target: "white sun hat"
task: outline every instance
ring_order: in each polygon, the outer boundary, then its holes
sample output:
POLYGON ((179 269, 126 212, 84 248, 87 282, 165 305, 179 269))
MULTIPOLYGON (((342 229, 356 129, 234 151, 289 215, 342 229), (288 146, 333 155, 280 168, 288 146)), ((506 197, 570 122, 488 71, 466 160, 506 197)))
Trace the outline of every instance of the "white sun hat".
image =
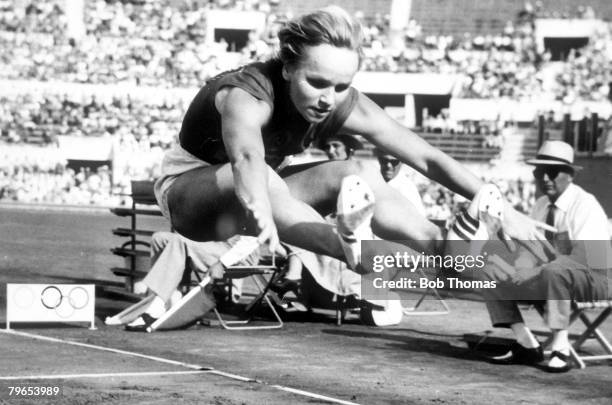
POLYGON ((532 165, 548 165, 567 166, 577 170, 582 169, 582 167, 574 164, 574 150, 571 145, 570 145, 565 142, 556 140, 550 140, 544 142, 538 151, 535 158, 527 160, 526 163, 532 165))

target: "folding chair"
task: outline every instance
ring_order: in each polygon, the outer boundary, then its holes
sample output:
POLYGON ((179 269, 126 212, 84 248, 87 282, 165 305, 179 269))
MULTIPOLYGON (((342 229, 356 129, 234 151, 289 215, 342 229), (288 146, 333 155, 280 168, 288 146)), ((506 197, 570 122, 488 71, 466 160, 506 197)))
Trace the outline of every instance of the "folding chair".
MULTIPOLYGON (((414 306, 410 307, 404 307, 403 310, 404 315, 415 316, 426 315, 442 315, 450 313, 450 308, 435 287, 428 287, 421 295, 414 306), (420 310, 418 309, 428 295, 432 295, 442 306, 442 310, 420 310)), ((432 220, 433 223, 440 227, 445 227, 449 226, 446 220, 432 220)), ((417 271, 421 277, 428 278, 423 268, 418 268, 417 271)), ((442 273, 438 269, 436 276, 437 277, 442 273)))
MULTIPOLYGON (((570 315, 569 323, 570 327, 578 318, 582 321, 586 328, 580 335, 574 337, 570 336, 573 343, 570 349, 570 356, 575 363, 582 369, 586 367, 586 362, 591 361, 612 360, 612 346, 607 339, 598 328, 608 317, 612 312, 612 300, 598 300, 600 301, 586 302, 572 301, 572 311, 570 315), (594 339, 598 341, 606 353, 603 355, 581 355, 579 352, 583 344, 589 339, 594 339), (598 316, 592 320, 584 313, 589 310, 601 310, 598 316)), ((512 267, 498 257, 490 257, 497 265, 507 269, 508 273, 512 271, 512 267)), ((545 312, 545 307, 541 305, 533 305, 540 315, 544 318, 545 312)), ((547 333, 548 337, 542 345, 546 349, 552 342, 552 335, 547 333)), ((551 352, 547 350, 547 355, 551 352)))
MULTIPOLYGON (((223 328, 237 330, 270 329, 282 328, 283 323, 272 303, 271 299, 268 295, 269 284, 279 270, 273 255, 270 265, 244 266, 232 266, 231 264, 239 262, 260 246, 255 238, 249 237, 240 240, 227 252, 220 258, 218 263, 212 266, 209 271, 216 265, 219 269, 222 263, 226 269, 223 281, 225 285, 233 279, 251 277, 259 292, 247 306, 246 311, 248 318, 236 321, 225 321, 217 309, 214 294, 214 285, 210 274, 201 275, 193 269, 186 271, 189 276, 188 292, 162 316, 147 328, 148 332, 186 327, 200 320, 212 309, 223 328), (253 318, 252 313, 253 308, 263 301, 267 302, 276 320, 276 324, 270 325, 246 326, 253 318), (191 273, 195 274, 198 281, 195 285, 191 282, 191 273), (265 276, 270 276, 269 280, 265 276)), ((131 322, 143 313, 154 296, 152 295, 144 299, 105 321, 107 325, 117 325, 131 322)))
MULTIPOLYGON (((608 317, 612 312, 612 299, 592 302, 572 302, 572 312, 570 318, 570 326, 578 319, 582 321, 586 328, 580 335, 572 338, 573 343, 570 349, 570 355, 573 361, 582 369, 586 367, 586 362, 593 361, 612 360, 612 346, 608 340, 598 328, 608 317), (596 339, 607 354, 599 355, 581 355, 579 352, 582 346, 588 339, 596 339), (594 319, 589 318, 585 312, 589 310, 602 310, 594 319)), ((552 343, 552 337, 550 337, 542 344, 545 348, 552 343)), ((544 308, 540 306, 535 306, 541 316, 544 316, 544 308)))
MULTIPOLYGON (((437 315, 442 315, 450 313, 450 309, 448 305, 445 301, 441 296, 437 288, 433 287, 428 287, 421 295, 414 306, 410 307, 403 307, 403 311, 404 315, 418 316, 437 315), (418 309, 428 295, 431 295, 441 304, 442 308, 441 310, 418 310, 418 309)), ((418 268, 417 271, 419 273, 420 277, 427 278, 423 268, 418 268)), ((440 275, 440 271, 438 271, 436 277, 440 275)))
MULTIPOLYGON (((251 266, 231 266, 226 269, 224 278, 218 283, 223 286, 228 286, 228 297, 232 296, 231 288, 233 280, 237 279, 250 278, 259 291, 246 306, 244 312, 247 318, 238 320, 226 320, 216 307, 212 309, 219 323, 224 329, 233 330, 249 330, 278 329, 283 327, 282 319, 275 308, 275 304, 280 306, 281 304, 276 296, 272 295, 269 289, 270 284, 280 270, 273 254, 270 264, 251 266), (275 319, 274 323, 270 325, 248 325, 253 319, 254 309, 264 301, 270 309, 275 319)), ((200 278, 197 272, 196 277, 200 278)))
POLYGON ((345 296, 336 294, 334 294, 332 300, 335 304, 335 317, 337 326, 341 326, 344 321, 345 321, 347 313, 351 310, 356 310, 360 309, 361 304, 359 299, 352 295, 345 296))

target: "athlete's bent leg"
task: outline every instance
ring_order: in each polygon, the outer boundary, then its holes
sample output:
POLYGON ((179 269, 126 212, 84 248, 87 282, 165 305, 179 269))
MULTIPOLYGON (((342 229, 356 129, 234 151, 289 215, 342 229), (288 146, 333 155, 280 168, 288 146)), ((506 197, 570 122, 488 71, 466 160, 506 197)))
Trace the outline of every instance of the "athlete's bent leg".
POLYGON ((230 164, 223 164, 200 168, 181 174, 172 185, 168 193, 168 203, 172 225, 177 232, 194 241, 204 241, 225 239, 233 234, 244 233, 245 214, 234 193, 233 175, 230 164), (219 236, 217 227, 219 219, 223 219, 224 234, 219 236))
MULTIPOLYGON (((234 191, 233 175, 229 163, 196 169, 181 175, 176 179, 169 192, 168 201, 173 227, 184 236, 195 241, 219 240, 232 236, 227 234, 245 233, 247 221, 245 211, 239 203, 234 191), (220 236, 219 224, 224 223, 225 235, 220 236), (228 228, 234 228, 229 233, 228 228)), ((282 241, 317 253, 343 259, 342 249, 333 228, 311 207, 292 196, 286 184, 271 168, 268 173, 270 200, 275 221, 282 241)))

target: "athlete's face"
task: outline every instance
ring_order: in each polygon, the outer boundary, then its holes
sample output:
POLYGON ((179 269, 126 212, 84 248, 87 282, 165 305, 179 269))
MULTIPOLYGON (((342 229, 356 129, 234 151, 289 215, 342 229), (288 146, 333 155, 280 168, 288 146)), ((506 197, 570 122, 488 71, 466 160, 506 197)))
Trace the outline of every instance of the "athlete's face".
POLYGON ((305 48, 303 57, 299 62, 293 65, 286 65, 283 69, 283 78, 289 82, 289 89, 291 100, 300 114, 310 123, 318 123, 325 119, 337 105, 343 101, 349 94, 349 87, 358 68, 359 61, 357 52, 344 48, 340 48, 325 44, 305 48))

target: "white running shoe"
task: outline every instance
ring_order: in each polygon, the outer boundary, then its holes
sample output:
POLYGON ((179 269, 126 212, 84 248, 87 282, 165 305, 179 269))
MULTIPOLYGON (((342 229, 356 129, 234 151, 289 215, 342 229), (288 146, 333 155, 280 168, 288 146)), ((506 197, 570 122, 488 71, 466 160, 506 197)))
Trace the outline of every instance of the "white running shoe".
POLYGON ((337 202, 337 228, 339 239, 349 266, 352 270, 356 271, 361 262, 361 241, 375 239, 371 228, 371 221, 373 217, 375 205, 375 199, 372 191, 365 181, 358 176, 351 175, 343 178, 337 202))
POLYGON ((486 241, 493 235, 498 232, 502 225, 504 206, 504 200, 499 189, 493 184, 485 184, 475 196, 467 210, 457 215, 456 219, 447 236, 447 240, 462 240, 466 241, 475 240, 486 241))

